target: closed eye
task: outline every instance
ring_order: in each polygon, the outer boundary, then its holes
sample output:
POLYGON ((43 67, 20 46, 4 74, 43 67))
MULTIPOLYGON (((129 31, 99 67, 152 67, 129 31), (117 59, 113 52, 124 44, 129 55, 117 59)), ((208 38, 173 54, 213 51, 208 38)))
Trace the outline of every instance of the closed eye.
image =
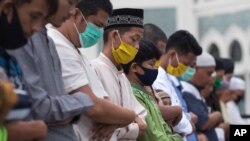
POLYGON ((39 12, 33 12, 35 13, 30 13, 30 15, 31 19, 36 20, 43 17, 43 14, 39 12))

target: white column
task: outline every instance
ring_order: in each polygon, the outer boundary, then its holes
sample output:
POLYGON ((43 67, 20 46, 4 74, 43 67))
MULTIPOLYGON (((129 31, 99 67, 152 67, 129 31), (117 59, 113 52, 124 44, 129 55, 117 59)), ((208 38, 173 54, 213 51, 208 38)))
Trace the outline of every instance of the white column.
POLYGON ((194 10, 194 6, 195 4, 193 0, 176 0, 178 1, 177 8, 177 29, 185 29, 189 31, 196 37, 198 37, 198 30, 197 17, 194 10))

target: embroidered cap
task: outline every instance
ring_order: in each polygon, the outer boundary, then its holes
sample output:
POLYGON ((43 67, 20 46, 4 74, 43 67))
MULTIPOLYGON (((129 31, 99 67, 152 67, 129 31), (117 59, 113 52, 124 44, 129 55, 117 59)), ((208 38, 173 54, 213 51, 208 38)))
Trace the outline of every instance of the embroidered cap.
POLYGON ((119 27, 138 27, 143 28, 143 20, 144 16, 143 13, 143 9, 125 8, 121 8, 123 9, 115 9, 112 14, 112 15, 108 20, 108 22, 104 30, 106 30, 110 28, 119 27))

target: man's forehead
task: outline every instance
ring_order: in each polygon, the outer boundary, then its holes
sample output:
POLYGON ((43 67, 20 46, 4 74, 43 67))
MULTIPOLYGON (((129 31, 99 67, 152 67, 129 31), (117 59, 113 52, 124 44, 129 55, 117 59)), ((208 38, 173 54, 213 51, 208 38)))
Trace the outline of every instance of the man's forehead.
POLYGON ((70 3, 68 4, 76 4, 80 2, 82 0, 66 0, 70 3))
POLYGON ((26 4, 26 8, 27 8, 34 14, 45 17, 47 16, 49 8, 48 7, 46 2, 43 1, 45 0, 35 0, 30 3, 26 3, 25 6, 26 4))
POLYGON ((144 30, 143 28, 135 27, 131 27, 129 31, 128 32, 135 34, 137 34, 142 35, 144 30))

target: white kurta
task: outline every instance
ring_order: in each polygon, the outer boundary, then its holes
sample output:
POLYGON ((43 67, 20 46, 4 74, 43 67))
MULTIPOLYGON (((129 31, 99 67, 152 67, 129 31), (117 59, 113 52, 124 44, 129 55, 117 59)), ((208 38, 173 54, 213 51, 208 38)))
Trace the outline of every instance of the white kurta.
MULTIPOLYGON (((158 89, 163 91, 169 95, 171 99, 172 105, 173 106, 180 106, 182 109, 181 103, 176 93, 175 88, 174 88, 170 77, 162 67, 159 67, 158 71, 158 75, 154 83, 153 82, 153 87, 154 89, 158 89)), ((180 133, 186 135, 191 134, 193 131, 191 123, 188 118, 184 112, 182 112, 182 118, 180 122, 174 127, 173 128, 174 131, 178 133, 180 133)))
MULTIPOLYGON (((135 112, 139 117, 145 121, 146 115, 146 111, 144 107, 138 102, 133 94, 131 86, 129 81, 126 77, 123 71, 119 71, 115 66, 105 55, 101 53, 99 57, 92 62, 92 64, 104 87, 108 94, 111 101, 121 106, 135 111, 135 112)), ((130 125, 125 128, 123 128, 119 129, 118 134, 118 139, 123 140, 135 140, 138 136, 139 132, 139 128, 137 124, 133 123, 130 124, 130 125)))
POLYGON ((235 102, 234 101, 230 101, 225 104, 227 104, 228 116, 229 122, 230 124, 241 125, 247 124, 245 120, 242 118, 240 113, 239 108, 235 102))
MULTIPOLYGON (((48 35, 52 38, 55 43, 58 54, 61 61, 62 69, 62 74, 65 87, 66 91, 69 93, 72 91, 85 85, 89 85, 91 89, 96 96, 100 98, 108 97, 108 96, 101 83, 98 77, 92 68, 89 60, 79 52, 77 50, 71 42, 63 35, 57 30, 52 27, 48 28, 48 35)), ((88 141, 92 133, 93 124, 92 121, 83 114, 81 117, 80 121, 75 125, 74 126, 75 131, 79 139, 79 141, 88 141)), ((112 138, 112 141, 114 141, 117 139, 112 138)))

